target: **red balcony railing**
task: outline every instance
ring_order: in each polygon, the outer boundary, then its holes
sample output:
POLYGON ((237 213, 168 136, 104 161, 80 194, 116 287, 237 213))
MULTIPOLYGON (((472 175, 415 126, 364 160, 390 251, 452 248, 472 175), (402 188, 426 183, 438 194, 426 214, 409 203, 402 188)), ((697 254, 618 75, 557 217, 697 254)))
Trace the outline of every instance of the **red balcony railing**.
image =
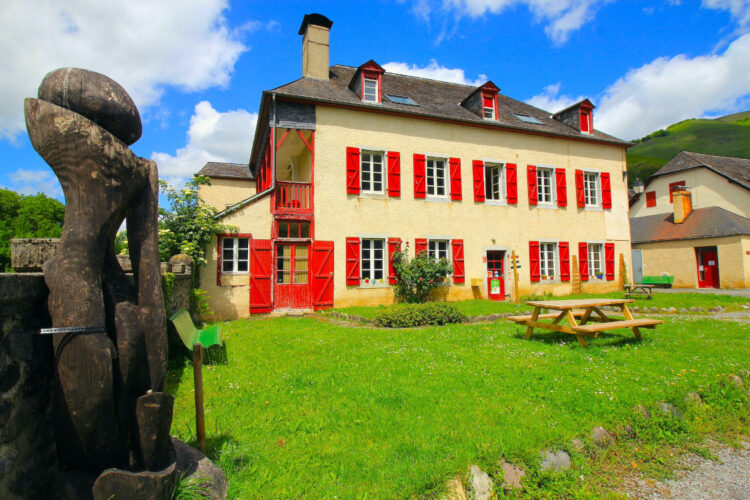
POLYGON ((298 211, 308 211, 312 210, 312 192, 310 183, 303 183, 283 181, 277 181, 276 192, 275 196, 276 202, 276 209, 298 211))

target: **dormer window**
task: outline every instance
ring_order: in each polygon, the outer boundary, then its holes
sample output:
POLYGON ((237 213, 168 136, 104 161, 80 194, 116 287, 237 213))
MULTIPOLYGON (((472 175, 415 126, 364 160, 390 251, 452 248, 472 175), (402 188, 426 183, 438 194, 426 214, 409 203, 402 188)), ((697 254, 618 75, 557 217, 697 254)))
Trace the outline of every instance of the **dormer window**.
POLYGON ((580 132, 585 133, 591 134, 593 130, 592 115, 593 115, 592 110, 582 107, 580 109, 580 132))
POLYGON ((348 87, 365 103, 374 103, 378 104, 382 102, 383 88, 383 75, 385 70, 374 61, 370 60, 359 67, 355 73, 348 87))
POLYGON ((485 119, 496 120, 495 111, 496 108, 495 103, 495 95, 486 93, 483 93, 483 116, 485 119))
POLYGON ((378 95, 378 79, 374 78, 369 78, 365 76, 363 84, 363 91, 362 100, 369 102, 379 102, 378 95))
POLYGON ((596 107, 587 99, 583 100, 556 113, 551 118, 566 125, 583 134, 594 134, 593 119, 593 109, 596 107))
POLYGON ((485 120, 497 120, 498 116, 498 96, 499 88, 489 81, 477 88, 462 101, 460 103, 461 106, 469 110, 480 117, 485 120))

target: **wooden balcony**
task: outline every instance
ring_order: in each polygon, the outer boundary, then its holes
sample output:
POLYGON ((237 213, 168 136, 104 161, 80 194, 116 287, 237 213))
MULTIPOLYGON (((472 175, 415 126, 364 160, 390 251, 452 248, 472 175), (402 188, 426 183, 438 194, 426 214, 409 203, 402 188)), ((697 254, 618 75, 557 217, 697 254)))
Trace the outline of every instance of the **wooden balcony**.
POLYGON ((313 207, 312 200, 312 184, 308 183, 281 181, 277 181, 275 196, 275 207, 277 212, 294 213, 301 213, 312 212, 313 207))

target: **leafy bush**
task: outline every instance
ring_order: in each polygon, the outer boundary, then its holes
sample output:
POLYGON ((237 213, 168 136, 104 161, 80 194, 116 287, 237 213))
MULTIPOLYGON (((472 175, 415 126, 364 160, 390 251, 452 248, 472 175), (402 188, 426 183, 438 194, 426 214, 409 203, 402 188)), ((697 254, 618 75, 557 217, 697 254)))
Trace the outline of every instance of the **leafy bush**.
POLYGON ((396 328, 410 327, 430 325, 441 325, 465 322, 467 318, 452 304, 446 303, 431 302, 422 304, 398 304, 386 307, 378 311, 374 319, 376 325, 381 327, 396 328))
POLYGON ((404 251, 396 251, 393 255, 393 268, 397 278, 394 290, 396 297, 400 302, 415 303, 422 303, 427 301, 431 291, 447 278, 453 270, 451 264, 444 259, 437 259, 430 257, 426 251, 418 254, 411 260, 408 256, 408 243, 404 251))

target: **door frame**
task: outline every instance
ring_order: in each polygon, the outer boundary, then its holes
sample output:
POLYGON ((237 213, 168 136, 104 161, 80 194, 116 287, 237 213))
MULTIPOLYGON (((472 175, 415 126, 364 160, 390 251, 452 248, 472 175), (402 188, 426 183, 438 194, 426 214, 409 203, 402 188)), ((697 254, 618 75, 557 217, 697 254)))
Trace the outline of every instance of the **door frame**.
POLYGON ((695 247, 694 248, 696 259, 696 268, 697 288, 710 288, 717 289, 721 288, 720 273, 720 267, 718 246, 714 245, 713 246, 695 247), (712 283, 705 285, 701 285, 707 281, 700 281, 700 267, 703 263, 703 256, 704 252, 711 252, 716 254, 716 261, 714 278, 712 283))
POLYGON ((489 299, 489 291, 487 288, 487 275, 488 269, 487 262, 487 251, 500 251, 505 252, 503 260, 504 278, 504 286, 505 298, 502 300, 507 300, 508 297, 512 297, 512 287, 513 281, 510 275, 512 268, 510 261, 511 253, 511 248, 506 246, 483 246, 481 249, 483 262, 482 267, 483 271, 482 276, 482 283, 481 288, 483 291, 483 296, 489 299))
POLYGON ((631 263, 633 270, 633 279, 634 283, 642 283, 644 272, 643 253, 642 249, 631 249, 631 263), (635 265, 636 257, 636 252, 639 257, 640 264, 639 269, 640 267, 640 277, 638 278, 636 274, 636 269, 639 268, 635 265))
POLYGON ((290 309, 312 309, 312 274, 311 265, 312 241, 308 239, 292 240, 273 240, 273 259, 272 263, 273 267, 273 284, 274 298, 272 308, 277 310, 279 297, 278 288, 279 285, 278 280, 278 248, 283 245, 287 246, 294 247, 294 258, 290 257, 291 261, 290 278, 291 282, 287 285, 282 285, 290 287, 292 294, 292 305, 290 309), (296 249, 299 245, 308 247, 308 254, 307 285, 307 303, 300 307, 294 307, 294 281, 295 273, 296 249))

